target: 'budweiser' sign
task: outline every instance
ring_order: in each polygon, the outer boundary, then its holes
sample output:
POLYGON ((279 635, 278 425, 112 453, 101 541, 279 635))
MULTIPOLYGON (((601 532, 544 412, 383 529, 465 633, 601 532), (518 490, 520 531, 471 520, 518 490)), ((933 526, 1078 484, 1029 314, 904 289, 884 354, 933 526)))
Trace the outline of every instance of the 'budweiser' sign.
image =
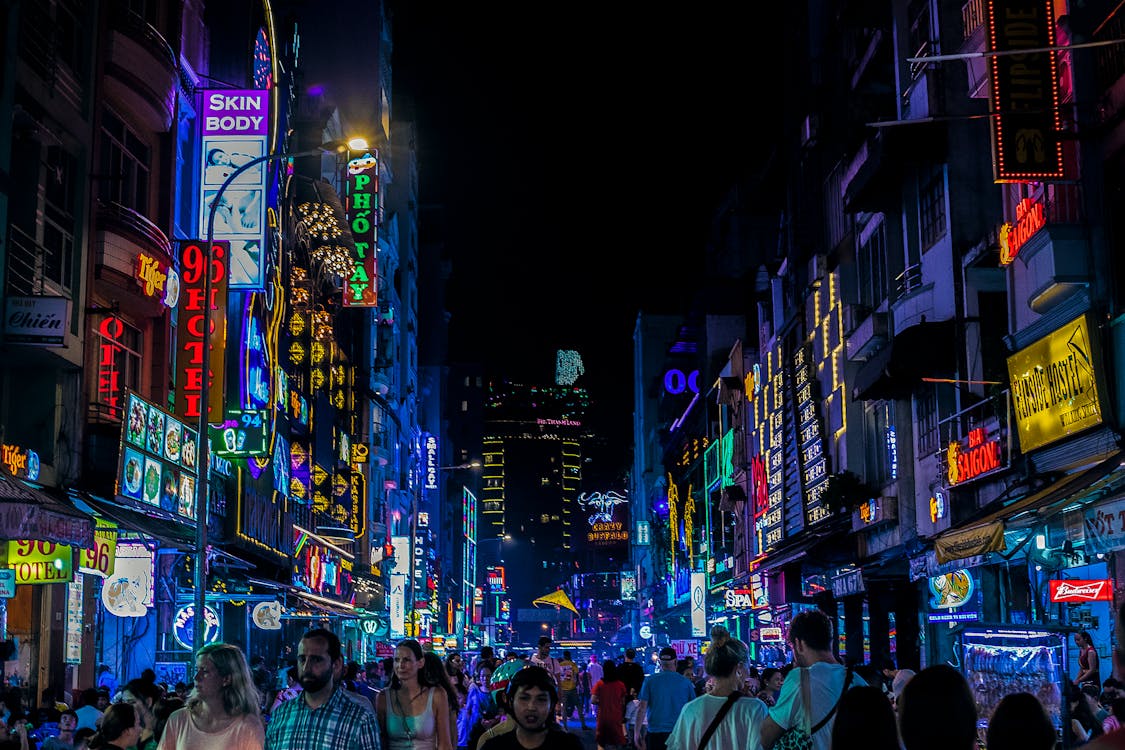
POLYGON ((1049 580, 1050 601, 1054 603, 1101 601, 1111 601, 1113 589, 1111 580, 1105 579, 1098 580, 1049 580))

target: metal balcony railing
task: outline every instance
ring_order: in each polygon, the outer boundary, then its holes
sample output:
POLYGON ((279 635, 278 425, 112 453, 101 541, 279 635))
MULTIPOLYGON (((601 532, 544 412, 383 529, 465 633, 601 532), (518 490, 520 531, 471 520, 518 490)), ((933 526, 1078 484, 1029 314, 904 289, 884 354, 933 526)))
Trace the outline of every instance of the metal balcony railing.
POLYGON ((985 5, 984 0, 970 0, 962 5, 963 33, 963 40, 967 40, 971 38, 976 31, 985 24, 985 5))
MULTIPOLYGON (((1125 46, 1118 44, 1111 44, 1106 46, 1095 48, 1097 79, 1099 91, 1104 91, 1110 87, 1125 74, 1125 46)), ((1118 4, 1116 10, 1095 31, 1093 35, 1093 41, 1106 41, 1122 39, 1125 35, 1125 6, 1118 4)))
POLYGON ((8 262, 5 284, 6 294, 28 296, 59 296, 70 297, 71 255, 53 250, 39 243, 31 235, 13 224, 9 230, 8 249, 8 262))
POLYGON ((922 265, 919 263, 908 267, 895 278, 894 298, 896 300, 900 299, 916 289, 922 287, 922 265))
POLYGON ((174 257, 172 244, 168 237, 157 225, 142 214, 117 202, 109 201, 98 201, 97 218, 99 228, 123 233, 150 249, 156 250, 170 257, 174 257))

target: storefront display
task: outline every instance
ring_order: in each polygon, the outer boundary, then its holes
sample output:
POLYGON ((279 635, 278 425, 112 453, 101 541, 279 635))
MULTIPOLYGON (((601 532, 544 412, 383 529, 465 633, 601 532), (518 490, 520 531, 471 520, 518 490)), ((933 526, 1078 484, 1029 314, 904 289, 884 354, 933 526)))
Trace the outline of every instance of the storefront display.
POLYGON ((1056 728, 1061 728, 1062 681, 1066 679, 1067 649, 1066 633, 1041 630, 986 629, 967 629, 961 633, 961 653, 963 670, 977 704, 979 724, 982 735, 996 707, 1005 696, 1013 693, 1026 692, 1036 696, 1044 707, 1056 728))

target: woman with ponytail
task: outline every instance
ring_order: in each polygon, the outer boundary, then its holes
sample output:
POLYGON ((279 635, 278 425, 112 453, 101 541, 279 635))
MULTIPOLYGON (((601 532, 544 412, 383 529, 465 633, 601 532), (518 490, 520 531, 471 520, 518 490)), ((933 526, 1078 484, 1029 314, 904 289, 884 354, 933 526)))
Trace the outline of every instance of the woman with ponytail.
POLYGON ((132 705, 127 703, 118 703, 110 706, 102 715, 98 731, 89 738, 87 745, 90 750, 125 750, 136 746, 139 741, 142 728, 139 715, 132 705))
POLYGON ((712 691, 696 698, 684 706, 667 740, 667 750, 760 750, 760 725, 768 711, 762 700, 740 694, 748 671, 748 648, 741 640, 732 639, 725 627, 717 626, 712 629, 710 646, 703 665, 713 684, 712 691))

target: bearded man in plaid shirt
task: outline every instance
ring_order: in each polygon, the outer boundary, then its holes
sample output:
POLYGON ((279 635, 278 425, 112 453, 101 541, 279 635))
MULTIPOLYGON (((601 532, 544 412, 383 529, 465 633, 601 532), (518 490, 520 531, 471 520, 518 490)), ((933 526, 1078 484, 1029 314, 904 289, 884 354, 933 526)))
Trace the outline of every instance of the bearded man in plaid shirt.
POLYGON ((376 715, 370 707, 365 707, 348 697, 346 690, 336 679, 343 674, 344 663, 339 638, 327 629, 314 629, 305 634, 299 644, 297 662, 298 678, 303 690, 298 696, 280 705, 274 713, 267 727, 265 747, 270 750, 380 750, 379 728, 376 715))

